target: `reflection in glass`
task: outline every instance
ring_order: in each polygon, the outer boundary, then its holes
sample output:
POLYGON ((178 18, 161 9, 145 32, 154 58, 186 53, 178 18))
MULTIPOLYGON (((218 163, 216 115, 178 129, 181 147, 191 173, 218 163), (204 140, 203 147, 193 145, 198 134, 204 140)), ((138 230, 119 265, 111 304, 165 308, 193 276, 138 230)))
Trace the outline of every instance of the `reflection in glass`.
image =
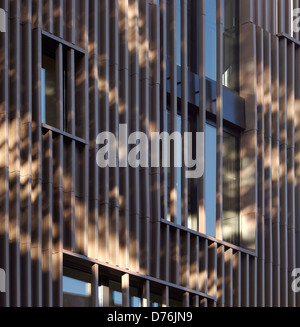
MULTIPOLYGON (((239 245, 239 147, 238 138, 228 133, 224 132, 223 137, 223 240, 235 245, 239 245)), ((217 156, 217 141, 216 128, 208 124, 206 125, 205 150, 205 178, 206 206, 206 233, 211 236, 216 237, 216 198, 217 190, 216 186, 217 156)))
MULTIPOLYGON (((198 231, 197 217, 198 217, 197 205, 198 201, 198 195, 197 191, 198 185, 198 179, 188 179, 188 228, 198 231)), ((177 177, 176 182, 177 204, 177 217, 176 224, 181 225, 182 224, 181 217, 182 186, 182 167, 176 167, 175 169, 177 177)), ((195 115, 190 115, 188 125, 189 132, 193 132, 193 139, 192 137, 193 145, 193 159, 197 158, 196 157, 196 141, 197 123, 197 119, 195 115)), ((167 183, 168 197, 168 215, 167 220, 171 222, 171 186, 170 181, 171 175, 170 173, 172 169, 168 168, 168 179, 167 183)), ((181 133, 182 123, 182 118, 180 114, 177 114, 176 126, 176 130, 181 133)), ((167 114, 167 121, 168 133, 171 133, 171 123, 170 112, 168 109, 167 114)), ((195 166, 188 169, 191 170, 195 169, 195 166)), ((178 152, 178 156, 183 154, 178 152)), ((179 157, 176 160, 180 161, 179 157)))
POLYGON ((205 195, 206 201, 205 205, 206 217, 206 234, 211 236, 216 237, 216 196, 217 192, 216 185, 216 180, 217 164, 216 160, 217 150, 217 141, 216 128, 208 124, 206 125, 205 146, 205 195))
POLYGON ((142 303, 141 292, 138 288, 132 287, 130 287, 130 297, 131 307, 142 307, 142 303))
POLYGON ((217 32, 216 17, 216 0, 209 0, 206 5, 205 28, 205 47, 206 63, 205 67, 206 71, 206 76, 212 80, 216 81, 217 77, 217 35, 216 30, 217 32))
POLYGON ((91 307, 91 290, 90 275, 68 268, 64 268, 63 285, 63 307, 91 307))
POLYGON ((228 242, 232 244, 239 245, 239 163, 238 140, 237 138, 227 133, 224 133, 223 142, 223 240, 228 242))
POLYGON ((188 65, 189 69, 192 73, 197 74, 199 73, 199 18, 199 0, 188 0, 188 50, 187 48, 188 54, 188 65))
POLYGON ((224 0, 224 29, 223 34, 224 50, 223 85, 233 90, 239 91, 239 0, 224 0))
POLYGON ((54 127, 59 127, 58 124, 56 105, 57 98, 56 75, 56 60, 53 58, 44 54, 43 53, 42 60, 42 83, 41 87, 42 91, 42 112, 41 116, 42 122, 54 127))
MULTIPOLYGON (((180 225, 181 225, 181 167, 177 167, 173 169, 177 170, 176 171, 177 177, 176 183, 177 205, 177 219, 176 223, 180 225)), ((167 180, 168 186, 167 188, 168 192, 168 215, 167 220, 171 222, 171 191, 172 193, 171 186, 171 169, 169 166, 168 171, 168 182, 167 180)), ((171 134, 171 119, 170 112, 168 109, 167 114, 167 121, 168 133, 171 134)), ((176 125, 176 131, 181 132, 181 116, 177 114, 176 125)), ((178 156, 181 156, 181 153, 178 152, 178 156)), ((174 142, 171 142, 171 146, 173 146, 174 142)), ((179 160, 180 158, 179 157, 175 160, 179 160)))
MULTIPOLYGON (((235 91, 239 91, 239 0, 224 0, 224 15, 223 38, 223 85, 235 91)), ((217 76, 217 13, 216 0, 211 0, 206 2, 205 27, 205 62, 206 76, 216 82, 217 76)), ((188 64, 189 70, 197 75, 199 71, 199 0, 188 0, 188 27, 188 47, 187 51, 188 55, 188 64)), ((181 66, 181 0, 175 0, 176 4, 176 47, 177 65, 181 66)), ((171 60, 171 36, 172 30, 171 7, 171 0, 167 0, 167 24, 168 28, 167 43, 167 49, 168 59, 171 60)))
POLYGON ((167 38, 167 51, 169 61, 171 58, 171 45, 172 47, 171 40, 171 36, 173 32, 172 27, 173 29, 171 10, 171 1, 176 1, 176 18, 175 16, 176 22, 176 53, 177 59, 176 64, 181 67, 181 0, 167 0, 167 29, 168 33, 167 38))
MULTIPOLYGON (((198 231, 198 179, 188 179, 188 228, 193 230, 198 231)), ((189 132, 193 133, 192 140, 192 147, 193 145, 192 152, 192 159, 196 159, 196 144, 197 122, 197 117, 193 115, 192 114, 189 118, 188 127, 189 132)), ((193 168, 189 168, 189 170, 193 170, 197 167, 191 167, 193 168)))
POLYGON ((180 66, 181 66, 181 0, 176 0, 176 30, 177 48, 177 65, 180 66))
POLYGON ((122 294, 121 283, 116 282, 112 281, 109 281, 109 306, 112 307, 122 307, 122 294))
POLYGON ((162 307, 162 296, 158 294, 152 293, 150 295, 150 307, 162 307))

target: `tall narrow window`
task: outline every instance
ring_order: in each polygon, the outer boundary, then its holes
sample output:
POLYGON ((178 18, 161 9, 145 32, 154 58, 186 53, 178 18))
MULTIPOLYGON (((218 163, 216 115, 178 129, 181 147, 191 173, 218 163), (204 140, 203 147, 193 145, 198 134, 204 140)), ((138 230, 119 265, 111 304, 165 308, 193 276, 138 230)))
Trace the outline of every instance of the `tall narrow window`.
POLYGON ((181 0, 171 0, 167 0, 167 28, 168 32, 167 39, 167 48, 168 58, 170 61, 171 55, 171 45, 172 47, 171 41, 171 37, 174 30, 173 31, 174 26, 173 21, 173 17, 171 11, 171 1, 175 1, 175 11, 176 9, 175 18, 175 24, 176 46, 176 58, 177 56, 176 64, 181 67, 181 0))
POLYGON ((122 307, 122 292, 121 283, 119 282, 109 281, 109 306, 112 307, 122 307))
POLYGON ((239 169, 239 149, 238 138, 228 133, 224 133, 223 144, 223 239, 228 242, 232 244, 239 245, 239 169))
POLYGON ((85 103, 86 99, 85 94, 86 77, 85 62, 86 57, 81 50, 76 50, 60 43, 50 37, 43 35, 43 49, 42 58, 41 81, 41 123, 45 124, 80 138, 84 139, 86 135, 85 113, 86 109, 85 103))
POLYGON ((57 85, 56 62, 56 58, 45 54, 42 57, 42 82, 41 86, 42 90, 42 113, 41 115, 42 123, 58 128, 58 122, 56 102, 57 100, 57 85))
MULTIPOLYGON (((235 136, 224 131, 223 142, 223 240, 235 245, 239 245, 239 175, 240 171, 239 166, 239 139, 235 136)), ((217 190, 216 186, 217 160, 217 139, 216 128, 208 123, 206 126, 205 149, 205 182, 206 204, 206 233, 211 236, 216 237, 216 198, 217 190)))
POLYGON ((176 34, 177 48, 176 46, 177 54, 177 65, 180 66, 181 66, 181 0, 176 0, 176 34))
POLYGON ((205 30, 205 37, 206 43, 205 45, 206 63, 205 67, 206 71, 206 76, 212 80, 216 81, 217 77, 217 34, 216 17, 217 13, 216 8, 216 0, 210 0, 206 2, 206 7, 205 30))
POLYGON ((199 73, 199 0, 188 0, 188 50, 187 48, 188 54, 188 63, 189 69, 192 73, 197 74, 199 73))
POLYGON ((223 85, 235 91, 239 91, 239 0, 224 0, 224 27, 223 36, 224 50, 223 85))
MULTIPOLYGON (((198 185, 198 179, 188 179, 188 204, 188 217, 184 217, 187 219, 187 227, 196 231, 197 231, 198 227, 198 185)), ((176 190, 177 202, 176 206, 177 214, 177 218, 175 222, 180 225, 182 224, 181 208, 182 200, 182 167, 178 167, 172 168, 171 166, 168 170, 168 182, 167 180, 168 188, 167 186, 168 194, 168 215, 167 220, 171 221, 171 169, 175 169, 176 173, 176 190)), ((197 117, 195 114, 189 113, 188 129, 192 134, 192 151, 193 151, 192 155, 193 159, 196 159, 196 143, 197 121, 197 117)), ((182 123, 182 116, 178 113, 176 121, 177 132, 181 133, 182 123)), ((168 109, 167 114, 167 119, 168 133, 171 133, 170 111, 168 109)), ((181 162, 179 156, 183 156, 181 152, 178 152, 177 162, 181 162)), ((197 167, 192 167, 188 169, 191 170, 195 169, 197 167)), ((172 141, 171 144, 172 147, 172 141)))
MULTIPOLYGON (((198 179, 188 179, 188 228, 189 228, 196 231, 198 230, 198 179)), ((196 144, 197 122, 197 116, 193 114, 190 114, 188 125, 189 132, 192 133, 192 155, 193 159, 196 159, 196 144)), ((197 167, 193 167, 189 169, 192 170, 196 168, 197 167)))
POLYGON ((216 128, 209 124, 206 125, 205 146, 205 189, 206 203, 205 207, 206 215, 206 234, 211 236, 216 237, 216 193, 217 195, 216 182, 217 160, 216 156, 217 150, 217 139, 216 128))
MULTIPOLYGON (((177 218, 175 222, 176 223, 180 225, 181 225, 181 167, 169 167, 168 170, 168 182, 167 180, 168 186, 167 188, 168 192, 168 215, 167 220, 171 221, 171 193, 172 193, 176 192, 177 200, 176 208, 177 214, 177 218), (175 180, 176 189, 172 191, 171 184, 171 169, 175 169, 176 173, 176 182, 175 180)), ((177 114, 176 125, 176 131, 181 132, 181 116, 177 114)), ((171 134, 171 121, 170 112, 168 109, 167 114, 167 119, 168 133, 171 134)), ((182 155, 178 150, 178 156, 181 156, 182 155)), ((181 159, 177 156, 176 160, 178 161, 181 159)), ((172 147, 172 143, 171 141, 171 145, 172 147)))

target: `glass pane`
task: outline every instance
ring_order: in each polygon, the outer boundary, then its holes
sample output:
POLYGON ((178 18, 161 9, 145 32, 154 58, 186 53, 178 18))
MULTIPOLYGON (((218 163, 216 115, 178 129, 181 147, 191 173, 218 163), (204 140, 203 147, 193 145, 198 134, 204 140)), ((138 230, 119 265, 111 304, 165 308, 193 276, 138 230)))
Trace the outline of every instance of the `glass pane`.
POLYGON ((41 80, 42 80, 41 84, 41 88, 42 98, 41 96, 42 105, 41 120, 42 124, 45 124, 46 122, 46 103, 45 90, 46 76, 46 72, 44 68, 42 68, 41 75, 41 80))
POLYGON ((109 281, 109 292, 110 294, 109 299, 110 307, 121 307, 122 305, 122 295, 121 284, 113 281, 109 281))
POLYGON ((137 288, 133 287, 130 287, 130 295, 131 307, 142 307, 141 291, 137 288))
POLYGON ((199 5, 199 0, 188 0, 188 56, 188 64, 190 71, 194 73, 194 74, 198 74, 199 70, 198 66, 199 60, 199 13, 198 15, 199 10, 198 3, 199 5))
POLYGON ((162 307, 162 296, 157 294, 151 293, 150 296, 150 307, 162 307))
POLYGON ((131 298, 131 307, 139 307, 143 306, 141 304, 141 298, 139 298, 134 296, 132 297, 131 298))
MULTIPOLYGON (((176 190, 177 194, 177 224, 180 225, 181 225, 181 167, 176 167, 178 168, 175 168, 177 172, 176 190)), ((177 115, 177 131, 181 132, 181 116, 179 115, 177 115)), ((180 160, 180 156, 183 154, 178 151, 178 155, 177 159, 178 161, 180 160)))
POLYGON ((42 57, 42 88, 42 122, 54 127, 58 127, 56 104, 57 97, 56 76, 56 61, 54 58, 44 55, 42 57))
POLYGON ((167 0, 167 25, 168 29, 167 38, 167 48, 168 58, 170 61, 171 55, 171 36, 173 31, 172 28, 173 28, 171 10, 171 1, 176 1, 176 18, 175 16, 176 22, 176 52, 177 60, 176 62, 179 67, 181 64, 181 0, 167 0))
MULTIPOLYGON (((170 167, 169 167, 165 169, 167 169, 167 199, 168 205, 167 220, 170 221, 171 221, 171 203, 170 199, 171 187, 171 171, 170 167)), ((166 114, 167 124, 167 132, 170 133, 171 129, 170 111, 168 109, 167 112, 167 116, 166 114)))
MULTIPOLYGON (((181 223, 181 167, 177 167, 172 169, 176 169, 177 178, 176 182, 177 202, 177 218, 176 223, 180 225, 181 223)), ((168 182, 167 180, 168 188, 167 186, 168 194, 168 215, 167 220, 171 222, 171 214, 170 210, 171 208, 171 167, 169 167, 168 170, 168 182)), ((171 111, 167 110, 167 121, 168 133, 172 134, 171 133, 171 121, 170 112, 171 111)), ((176 127, 177 131, 181 133, 181 116, 177 114, 176 127)), ((178 152, 178 156, 181 156, 182 154, 178 152)), ((181 159, 179 157, 175 159, 177 160, 181 159)), ((171 142, 172 145, 175 142, 171 142)))
POLYGON ((181 66, 181 0, 176 0, 176 30, 177 48, 177 65, 180 66, 181 66))
POLYGON ((216 237, 216 175, 217 165, 216 160, 217 148, 217 141, 216 128, 208 124, 206 125, 205 146, 205 181, 206 203, 206 234, 211 236, 216 237))
POLYGON ((223 239, 229 243, 239 245, 239 163, 238 146, 238 142, 237 138, 227 133, 224 133, 223 142, 223 239))
POLYGON ((198 182, 197 184, 197 179, 189 179, 188 182, 188 228, 193 230, 198 231, 197 214, 197 188, 198 182))
POLYGON ((234 90, 239 91, 239 18, 238 20, 239 12, 239 6, 237 0, 224 0, 224 30, 223 34, 224 48, 224 60, 223 85, 234 90))
POLYGON ((91 307, 91 284, 88 280, 87 274, 82 273, 68 268, 64 268, 63 285, 63 303, 64 307, 91 307))
POLYGON ((210 0, 206 2, 206 9, 205 28, 205 32, 206 42, 205 46, 206 58, 206 76, 212 80, 216 81, 217 75, 217 35, 216 30, 217 32, 216 25, 216 0, 210 0))
MULTIPOLYGON (((198 180, 196 179, 188 179, 188 228, 189 228, 196 231, 198 230, 198 209, 197 211, 198 205, 198 180)), ((193 115, 190 115, 188 125, 189 132, 193 133, 192 141, 193 143, 193 154, 192 152, 193 159, 196 159, 196 144, 197 122, 197 117, 193 115)), ((192 171, 195 168, 191 168, 192 171)))

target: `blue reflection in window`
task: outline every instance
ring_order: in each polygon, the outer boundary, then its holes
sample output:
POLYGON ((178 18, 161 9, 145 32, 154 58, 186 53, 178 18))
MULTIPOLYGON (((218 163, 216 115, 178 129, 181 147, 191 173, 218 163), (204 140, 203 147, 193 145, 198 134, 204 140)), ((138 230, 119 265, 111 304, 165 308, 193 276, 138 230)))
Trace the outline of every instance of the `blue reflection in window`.
POLYGON ((216 8, 216 0, 210 0, 205 3, 207 3, 206 7, 205 30, 205 45, 206 63, 205 67, 206 71, 206 76, 212 80, 216 81, 217 77, 217 36, 216 13, 217 13, 216 8))
MULTIPOLYGON (((176 171, 177 178, 176 181, 176 185, 177 205, 176 209, 177 211, 177 219, 175 223, 181 225, 181 167, 175 167, 174 170, 176 171)), ((171 186, 171 169, 174 169, 169 166, 168 171, 168 182, 167 180, 168 186, 168 215, 167 220, 171 222, 171 211, 170 213, 171 205, 171 191, 172 193, 171 186)), ((171 115, 169 109, 167 112, 167 119, 168 133, 172 134, 171 131, 171 115)), ((181 132, 181 115, 177 114, 176 123, 176 131, 181 132)), ((182 153, 179 150, 177 153, 178 156, 175 158, 177 162, 180 162, 182 153)))
POLYGON ((131 307, 139 307, 143 306, 141 304, 141 298, 134 296, 132 296, 131 299, 131 307))
MULTIPOLYGON (((180 225, 181 225, 181 167, 176 167, 177 173, 176 189, 177 193, 177 224, 180 225)), ((181 116, 179 115, 177 115, 177 131, 180 132, 181 132, 181 116)), ((180 163, 180 156, 183 154, 178 151, 178 155, 176 159, 178 163, 179 161, 180 163)))
POLYGON ((216 160, 217 148, 217 141, 216 128, 208 124, 206 125, 205 146, 205 176, 206 208, 206 234, 211 236, 216 237, 216 196, 217 192, 216 187, 216 178, 217 164, 216 160))
POLYGON ((180 66, 181 66, 181 0, 176 0, 176 31, 177 37, 176 35, 177 41, 177 65, 180 66))
POLYGON ((88 296, 89 294, 88 283, 75 279, 69 277, 63 276, 63 292, 65 293, 69 293, 84 296, 88 296))
POLYGON ((112 299, 113 305, 118 306, 122 306, 122 293, 117 291, 112 291, 112 299))

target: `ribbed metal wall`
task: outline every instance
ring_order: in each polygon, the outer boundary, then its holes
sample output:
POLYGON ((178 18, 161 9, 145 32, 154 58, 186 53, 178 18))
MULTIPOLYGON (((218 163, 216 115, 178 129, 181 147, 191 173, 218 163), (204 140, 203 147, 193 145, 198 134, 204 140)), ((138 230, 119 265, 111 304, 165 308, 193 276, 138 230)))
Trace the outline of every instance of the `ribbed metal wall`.
MULTIPOLYGON (((170 1, 171 26, 167 26, 166 0, 94 0, 0 0, 0 5, 7 13, 7 33, 0 33, 0 209, 0 267, 6 270, 6 293, 0 293, 0 306, 63 306, 62 281, 64 260, 73 261, 88 267, 91 273, 93 305, 97 306, 99 275, 103 269, 121 276, 124 306, 129 306, 129 286, 132 279, 139 282, 143 291, 143 305, 149 305, 152 284, 161 287, 163 305, 168 306, 171 293, 176 289, 181 295, 184 306, 300 306, 300 295, 291 292, 292 270, 300 265, 300 211, 299 204, 300 188, 300 88, 300 64, 299 33, 291 34, 291 2, 283 0, 241 0, 240 17, 240 96, 246 100, 246 129, 241 136, 241 248, 222 241, 223 93, 223 6, 221 0, 217 0, 217 165, 217 229, 216 238, 205 235, 205 190, 203 178, 199 182, 198 232, 187 229, 187 181, 182 179, 182 226, 160 218, 163 211, 167 217, 167 171, 162 168, 124 168, 123 151, 119 154, 116 168, 100 169, 96 163, 97 146, 96 137, 103 130, 119 135, 119 124, 129 124, 128 134, 138 130, 148 134, 167 130, 167 34, 171 35, 170 81, 171 89, 170 95, 171 130, 174 131, 178 109, 177 48, 175 1, 170 1), (56 51, 58 95, 56 101, 59 129, 41 123, 41 73, 43 44, 52 40, 58 44, 56 51), (67 59, 68 93, 63 95, 63 67, 64 55, 67 59), (68 130, 63 127, 63 97, 68 103, 68 130), (252 231, 256 236, 255 241, 247 239, 252 231), (83 59, 76 63, 78 53, 83 59)), ((182 132, 187 131, 188 103, 188 69, 187 0, 181 0, 181 96, 182 132)), ((206 131, 205 27, 205 0, 199 0, 199 131, 206 131)), ((176 196, 171 201, 172 221, 176 221, 176 196)), ((176 189, 176 169, 171 171, 171 188, 176 189)), ((299 7, 299 1, 293 0, 294 7, 299 7)), ((182 177, 186 170, 183 166, 182 177)))

